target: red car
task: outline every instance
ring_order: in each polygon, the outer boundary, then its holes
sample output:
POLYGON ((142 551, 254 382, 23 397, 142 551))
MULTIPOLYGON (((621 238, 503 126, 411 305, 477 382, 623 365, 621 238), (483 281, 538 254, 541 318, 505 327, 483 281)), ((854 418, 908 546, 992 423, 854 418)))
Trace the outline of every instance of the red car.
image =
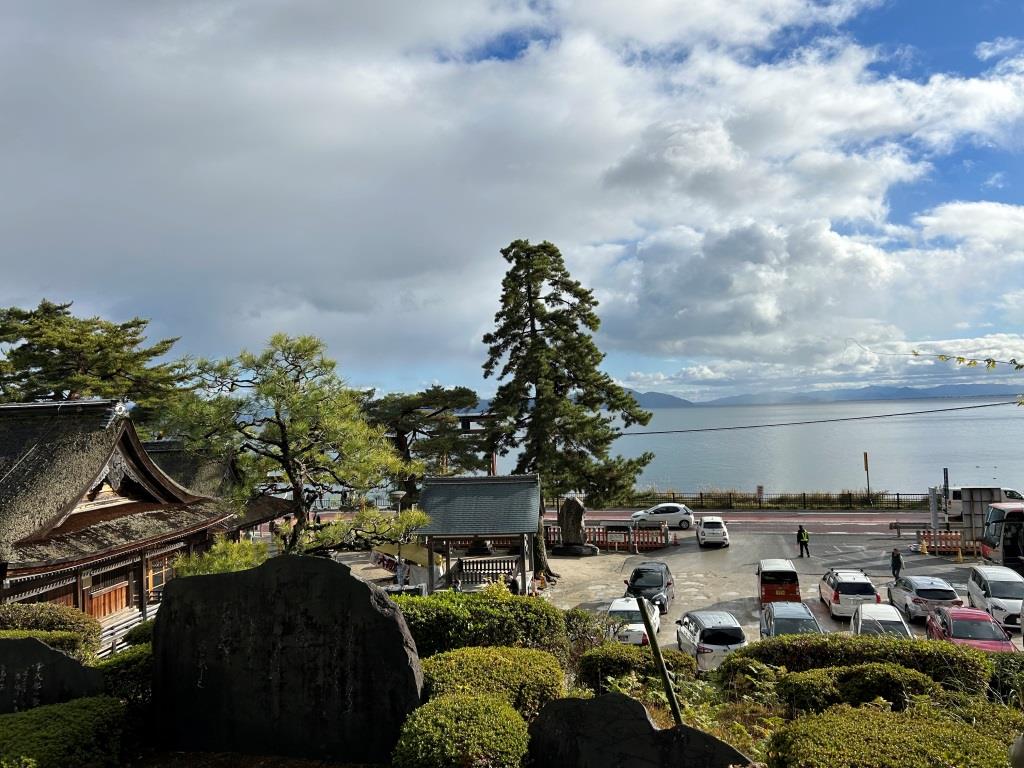
POLYGON ((990 615, 984 611, 970 608, 952 608, 940 607, 928 616, 926 629, 929 639, 944 640, 973 647, 986 651, 1017 651, 1008 635, 990 615))

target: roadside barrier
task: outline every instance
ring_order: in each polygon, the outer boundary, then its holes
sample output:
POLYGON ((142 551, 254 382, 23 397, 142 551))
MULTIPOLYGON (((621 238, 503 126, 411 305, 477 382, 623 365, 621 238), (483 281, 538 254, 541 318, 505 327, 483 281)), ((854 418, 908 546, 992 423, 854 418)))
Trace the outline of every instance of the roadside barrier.
POLYGON ((978 552, 977 542, 964 541, 963 531, 945 531, 917 530, 917 539, 922 554, 956 554, 961 562, 965 551, 977 556, 978 552))

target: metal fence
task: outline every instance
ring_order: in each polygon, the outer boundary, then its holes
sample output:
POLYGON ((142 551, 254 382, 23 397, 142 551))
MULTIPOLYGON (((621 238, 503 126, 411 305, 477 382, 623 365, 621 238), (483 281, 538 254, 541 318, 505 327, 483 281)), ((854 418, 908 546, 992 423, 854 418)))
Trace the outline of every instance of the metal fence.
MULTIPOLYGON (((928 510, 928 493, 903 493, 852 491, 831 492, 787 492, 765 493, 726 491, 710 491, 706 492, 649 492, 633 494, 610 506, 644 508, 667 502, 683 503, 694 509, 873 509, 896 510, 928 510)), ((565 497, 546 499, 547 508, 558 509, 565 497)), ((585 497, 581 494, 575 495, 585 502, 585 497)))

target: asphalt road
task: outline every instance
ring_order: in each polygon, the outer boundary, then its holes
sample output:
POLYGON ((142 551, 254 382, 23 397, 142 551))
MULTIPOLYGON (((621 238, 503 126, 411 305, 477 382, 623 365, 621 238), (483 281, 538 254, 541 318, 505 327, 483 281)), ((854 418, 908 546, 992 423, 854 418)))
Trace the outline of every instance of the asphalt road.
MULTIPOLYGON (((553 568, 563 576, 551 591, 550 600, 561 608, 579 606, 597 612, 606 610, 611 600, 624 594, 623 582, 637 564, 650 559, 666 562, 674 574, 676 593, 667 615, 661 617, 660 643, 675 646, 675 621, 687 611, 701 609, 725 610, 735 615, 751 640, 759 638, 759 617, 755 595, 755 569, 760 559, 776 557, 791 558, 799 573, 804 600, 826 631, 849 631, 849 621, 831 619, 826 606, 818 600, 818 582, 830 567, 863 568, 885 599, 885 585, 892 580, 889 570, 889 554, 894 546, 900 546, 906 563, 904 574, 934 575, 949 581, 966 602, 966 583, 970 562, 956 564, 952 558, 921 555, 908 549, 911 539, 897 539, 891 531, 847 531, 817 532, 809 525, 811 558, 798 559, 794 528, 781 532, 732 524, 730 528, 732 546, 722 549, 699 549, 692 531, 682 533, 678 546, 639 555, 608 553, 584 559, 552 558, 553 568)), ((915 634, 924 636, 924 623, 915 623, 910 627, 915 634)), ((1014 643, 1021 647, 1021 634, 1013 633, 1014 643)), ((837 522, 823 527, 834 528, 847 525, 837 522)))

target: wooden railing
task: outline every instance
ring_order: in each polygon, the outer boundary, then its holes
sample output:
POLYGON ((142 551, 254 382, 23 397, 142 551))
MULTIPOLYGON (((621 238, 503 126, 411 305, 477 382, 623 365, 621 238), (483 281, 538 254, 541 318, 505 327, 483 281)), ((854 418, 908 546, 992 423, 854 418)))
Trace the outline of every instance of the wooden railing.
POLYGON ((520 558, 512 557, 489 557, 487 558, 461 558, 453 567, 453 578, 459 578, 464 586, 487 583, 499 580, 505 574, 512 573, 519 577, 520 558))
MULTIPOLYGON (((593 544, 603 550, 646 551, 661 549, 674 543, 673 535, 665 528, 648 528, 593 526, 587 526, 585 530, 587 543, 593 544)), ((547 525, 546 530, 546 545, 555 546, 562 543, 561 528, 556 525, 547 525)))

